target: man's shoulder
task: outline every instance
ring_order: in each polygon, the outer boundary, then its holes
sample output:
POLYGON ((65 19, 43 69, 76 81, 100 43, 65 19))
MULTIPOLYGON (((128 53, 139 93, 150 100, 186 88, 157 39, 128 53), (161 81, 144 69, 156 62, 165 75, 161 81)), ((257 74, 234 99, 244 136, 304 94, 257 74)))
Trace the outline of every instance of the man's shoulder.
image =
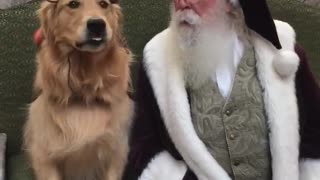
POLYGON ((158 49, 159 51, 159 48, 163 47, 166 43, 167 38, 169 35, 169 31, 170 31, 168 27, 167 29, 166 29, 161 32, 157 34, 148 42, 144 48, 144 55, 148 54, 148 52, 155 50, 153 49, 158 49))
POLYGON ((169 57, 172 55, 168 51, 170 44, 170 29, 168 28, 157 34, 148 42, 144 48, 143 55, 143 61, 144 66, 149 67, 157 67, 157 68, 165 66, 165 59, 169 57))

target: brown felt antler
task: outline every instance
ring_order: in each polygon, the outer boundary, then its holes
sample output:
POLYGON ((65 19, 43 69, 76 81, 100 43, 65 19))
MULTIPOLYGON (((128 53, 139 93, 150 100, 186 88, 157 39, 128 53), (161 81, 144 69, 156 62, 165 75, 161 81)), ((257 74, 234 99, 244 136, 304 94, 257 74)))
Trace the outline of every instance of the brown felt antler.
POLYGON ((48 2, 53 3, 57 3, 59 1, 57 0, 45 0, 48 2))
POLYGON ((119 4, 119 1, 121 0, 111 0, 109 1, 113 4, 119 4))

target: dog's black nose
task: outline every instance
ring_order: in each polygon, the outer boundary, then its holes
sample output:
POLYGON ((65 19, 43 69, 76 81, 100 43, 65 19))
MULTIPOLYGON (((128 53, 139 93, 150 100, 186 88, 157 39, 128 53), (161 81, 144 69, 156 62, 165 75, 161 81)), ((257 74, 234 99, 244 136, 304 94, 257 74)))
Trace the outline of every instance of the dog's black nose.
POLYGON ((101 35, 105 32, 106 26, 106 24, 104 20, 100 19, 89 19, 87 22, 87 28, 90 33, 93 33, 97 35, 101 35))

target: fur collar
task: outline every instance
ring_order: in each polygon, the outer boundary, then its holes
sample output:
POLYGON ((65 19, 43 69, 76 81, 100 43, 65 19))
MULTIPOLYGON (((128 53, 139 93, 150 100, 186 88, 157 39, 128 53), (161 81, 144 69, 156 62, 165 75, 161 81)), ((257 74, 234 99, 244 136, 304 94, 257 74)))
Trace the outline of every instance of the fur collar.
MULTIPOLYGON (((295 33, 291 26, 284 22, 276 21, 277 29, 283 48, 280 52, 270 43, 257 34, 253 34, 252 39, 256 52, 258 75, 264 90, 264 100, 270 128, 270 142, 272 158, 273 174, 273 180, 298 180, 299 136, 298 110, 295 93, 295 74, 299 63, 299 59, 294 51, 295 39, 295 33)), ((144 51, 144 64, 149 77, 166 127, 171 138, 179 152, 187 164, 194 172, 200 180, 209 180, 213 179, 226 180, 231 179, 224 170, 211 155, 197 135, 193 127, 187 94, 185 87, 182 64, 174 55, 172 46, 170 42, 172 33, 170 29, 166 29, 151 40, 147 45, 144 51)))

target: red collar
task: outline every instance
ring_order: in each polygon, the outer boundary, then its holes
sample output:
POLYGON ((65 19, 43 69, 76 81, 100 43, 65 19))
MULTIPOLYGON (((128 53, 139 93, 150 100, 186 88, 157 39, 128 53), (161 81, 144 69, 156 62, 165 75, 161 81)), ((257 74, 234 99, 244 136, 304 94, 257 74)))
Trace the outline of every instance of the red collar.
POLYGON ((43 40, 43 38, 42 33, 40 28, 36 30, 34 34, 33 39, 34 43, 38 46, 40 46, 43 40))

